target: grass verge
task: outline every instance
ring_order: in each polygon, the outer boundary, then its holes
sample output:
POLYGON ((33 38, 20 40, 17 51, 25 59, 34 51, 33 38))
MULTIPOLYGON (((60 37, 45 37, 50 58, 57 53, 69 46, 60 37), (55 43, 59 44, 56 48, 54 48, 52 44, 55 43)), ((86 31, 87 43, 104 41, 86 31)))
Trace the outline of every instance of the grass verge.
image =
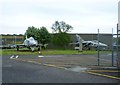
MULTIPOLYGON (((42 55, 52 55, 65 54, 69 54, 67 55, 71 54, 69 55, 74 54, 97 54, 97 51, 87 51, 79 52, 75 50, 61 50, 57 49, 59 50, 47 49, 45 50, 41 50, 42 55)), ((3 49, 2 51, 2 55, 17 55, 15 54, 22 55, 29 55, 27 54, 31 55, 38 54, 40 53, 38 51, 32 52, 31 50, 25 49, 21 49, 20 51, 16 51, 16 49, 3 49)), ((101 51, 102 53, 107 52, 109 51, 101 51)))

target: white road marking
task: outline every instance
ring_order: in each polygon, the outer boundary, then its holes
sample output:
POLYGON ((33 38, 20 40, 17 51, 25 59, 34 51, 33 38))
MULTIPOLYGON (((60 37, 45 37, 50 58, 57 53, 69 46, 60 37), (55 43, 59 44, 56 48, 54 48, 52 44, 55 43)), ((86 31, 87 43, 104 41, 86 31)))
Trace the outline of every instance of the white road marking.
POLYGON ((38 57, 45 57, 40 55, 39 55, 38 57))
POLYGON ((13 54, 10 58, 12 59, 14 56, 13 54))
POLYGON ((18 55, 15 57, 18 58, 18 55))
POLYGON ((20 57, 17 55, 12 55, 10 58, 11 59, 20 57))

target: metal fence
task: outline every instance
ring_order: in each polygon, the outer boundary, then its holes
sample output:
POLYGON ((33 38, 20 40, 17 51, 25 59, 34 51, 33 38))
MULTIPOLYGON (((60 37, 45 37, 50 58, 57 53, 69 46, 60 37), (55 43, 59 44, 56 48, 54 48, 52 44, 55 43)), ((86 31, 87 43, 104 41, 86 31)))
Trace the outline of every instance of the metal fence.
MULTIPOLYGON (((111 32, 112 36, 110 40, 110 43, 108 43, 112 45, 109 45, 110 50, 101 50, 101 49, 99 45, 102 38, 103 37, 105 38, 105 36, 100 36, 102 35, 99 33, 99 28, 98 30, 98 34, 97 38, 98 42, 98 48, 96 56, 97 56, 97 65, 100 66, 117 66, 117 61, 116 63, 117 58, 117 54, 116 49, 114 46, 114 45, 116 42, 116 38, 114 38, 113 32, 113 28, 112 30, 112 34, 111 32)), ((106 39, 107 41, 107 38, 106 39)))

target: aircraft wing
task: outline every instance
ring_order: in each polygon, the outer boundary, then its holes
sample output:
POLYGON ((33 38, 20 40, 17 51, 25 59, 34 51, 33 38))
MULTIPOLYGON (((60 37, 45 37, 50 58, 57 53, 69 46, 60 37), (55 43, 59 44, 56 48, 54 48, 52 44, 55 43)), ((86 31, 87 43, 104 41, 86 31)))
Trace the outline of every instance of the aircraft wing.
POLYGON ((91 41, 83 41, 82 43, 84 47, 90 46, 92 43, 91 41))
POLYGON ((79 43, 77 43, 68 43, 71 45, 75 45, 79 43))
POLYGON ((24 47, 26 46, 23 44, 18 44, 15 46, 24 47))
POLYGON ((47 44, 38 44, 37 47, 43 47, 45 48, 49 45, 47 44))

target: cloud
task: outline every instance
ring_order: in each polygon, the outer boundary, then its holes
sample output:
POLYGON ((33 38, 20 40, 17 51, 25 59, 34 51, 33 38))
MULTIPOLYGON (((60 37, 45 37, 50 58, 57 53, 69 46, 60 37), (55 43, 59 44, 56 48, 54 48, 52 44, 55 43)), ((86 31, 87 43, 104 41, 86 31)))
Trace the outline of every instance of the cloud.
MULTIPOLYGON (((50 27, 51 27, 53 23, 57 20, 60 21, 64 21, 74 27, 74 30, 71 32, 79 32, 78 29, 81 32, 96 32, 95 29, 101 28, 106 30, 103 32, 108 32, 110 33, 109 29, 114 28, 115 28, 118 18, 117 18, 118 16, 117 11, 118 11, 117 7, 118 3, 118 0, 69 0, 71 1, 65 0, 24 0, 2 0, 0 1, 1 11, 0 16, 2 16, 0 22, 0 23, 2 26, 2 30, 5 32, 9 27, 15 29, 12 31, 18 31, 18 28, 22 28, 20 34, 27 29, 28 26, 32 26, 32 25, 36 27, 45 26, 47 27, 49 31, 51 31, 50 27), (90 30, 92 29, 94 30, 93 31, 90 30)), ((7 30, 7 31, 9 31, 5 33, 13 33, 11 31, 7 30)), ((15 32, 18 33, 20 32, 15 32)))

